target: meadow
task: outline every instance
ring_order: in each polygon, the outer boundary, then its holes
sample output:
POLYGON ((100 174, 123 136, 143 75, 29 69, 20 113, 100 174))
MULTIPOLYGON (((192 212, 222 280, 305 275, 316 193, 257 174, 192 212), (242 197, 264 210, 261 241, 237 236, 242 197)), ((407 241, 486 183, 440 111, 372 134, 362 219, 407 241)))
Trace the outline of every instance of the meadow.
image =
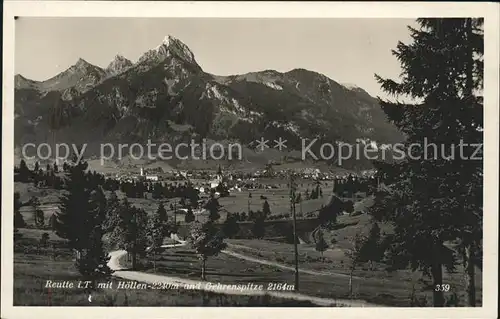
MULTIPOLYGON (((13 294, 14 306, 237 306, 253 307, 251 306, 290 307, 298 306, 302 307, 313 306, 309 302, 295 301, 268 296, 248 296, 228 295, 194 290, 178 289, 156 290, 136 290, 98 289, 90 291, 83 289, 51 289, 45 288, 47 280, 58 281, 56 280, 78 282, 82 277, 74 268, 73 255, 62 239, 49 232, 49 242, 47 247, 40 247, 38 240, 44 231, 32 229, 20 229, 15 241, 14 254, 14 287, 13 294), (89 294, 93 295, 89 302, 89 294)), ((110 278, 116 288, 119 279, 110 278)))
MULTIPOLYGON (((326 182, 322 185, 325 195, 317 199, 303 201, 301 205, 297 205, 299 243, 300 292, 312 296, 344 299, 349 297, 349 262, 344 252, 352 247, 352 239, 356 233, 367 233, 371 224, 370 216, 362 213, 374 202, 370 197, 356 201, 354 205, 357 214, 339 216, 335 227, 323 232, 329 247, 322 255, 316 249, 310 232, 317 227, 317 218, 306 218, 306 213, 316 211, 328 202, 331 185, 326 182)), ((251 222, 241 222, 239 235, 226 241, 230 252, 278 264, 284 267, 261 264, 222 253, 207 260, 207 279, 214 282, 227 283, 261 283, 265 285, 272 283, 294 284, 294 272, 290 268, 294 263, 293 244, 272 237, 286 237, 291 224, 289 220, 266 220, 266 234, 263 239, 251 239, 251 222)), ((54 261, 50 249, 36 248, 36 243, 43 231, 36 229, 21 229, 22 238, 16 243, 15 266, 15 299, 18 304, 42 305, 47 303, 46 291, 41 286, 45 279, 79 278, 74 268, 69 250, 62 247, 56 249, 57 257, 54 261)), ((419 305, 430 305, 432 290, 430 282, 423 278, 420 272, 413 273, 406 270, 388 273, 386 264, 376 263, 371 270, 366 263, 356 268, 353 281, 353 298, 387 306, 410 306, 417 301, 419 305)), ((261 184, 271 186, 239 192, 234 192, 228 197, 219 198, 219 202, 222 206, 220 221, 224 221, 226 212, 237 213, 247 212, 250 204, 250 210, 261 210, 264 200, 268 201, 272 215, 287 214, 289 210, 288 191, 285 180, 262 179, 261 184)), ((201 305, 207 293, 192 292, 153 291, 127 292, 103 290, 96 292, 96 299, 103 303, 125 304, 133 300, 135 305, 201 305)), ((164 250, 157 258, 155 273, 193 279, 200 278, 200 261, 189 247, 164 250)), ((47 222, 49 217, 57 208, 57 202, 62 191, 46 188, 38 188, 26 183, 15 182, 15 190, 20 192, 22 202, 33 196, 38 197, 47 222)), ((462 270, 459 265, 454 273, 444 272, 446 282, 451 288, 445 297, 463 299, 464 286, 462 270)), ((51 302, 55 304, 88 305, 87 297, 80 291, 55 292, 51 302)), ((152 214, 157 208, 160 201, 149 198, 129 199, 132 204, 152 214)), ((256 301, 244 296, 225 296, 231 304, 247 304, 256 301)), ((34 227, 33 213, 31 207, 22 207, 21 212, 29 227, 34 227)), ((482 299, 482 273, 478 270, 476 276, 478 306, 482 299)), ((186 237, 190 225, 183 223, 184 216, 178 213, 177 218, 181 225, 179 236, 186 237)), ((142 272, 154 272, 150 256, 141 260, 142 272)), ((315 185, 309 181, 298 181, 299 191, 303 193, 315 185)), ((168 203, 179 199, 162 200, 171 219, 173 215, 168 203)), ((49 230, 51 242, 58 243, 62 241, 49 230)), ((390 232, 390 226, 380 222, 381 232, 390 232)), ((220 304, 227 302, 213 297, 220 304)), ((117 192, 120 198, 125 195, 117 192)))

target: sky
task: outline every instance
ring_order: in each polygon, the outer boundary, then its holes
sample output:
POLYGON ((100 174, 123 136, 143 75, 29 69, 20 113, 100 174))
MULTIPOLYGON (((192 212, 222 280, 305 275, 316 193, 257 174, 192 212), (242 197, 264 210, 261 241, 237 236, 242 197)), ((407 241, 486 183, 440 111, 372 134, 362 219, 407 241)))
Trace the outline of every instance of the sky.
POLYGON ((15 73, 34 80, 46 80, 65 70, 82 58, 90 63, 105 68, 118 53, 135 62, 146 51, 160 44, 166 35, 170 35, 184 42, 193 52, 198 63, 206 72, 218 75, 231 75, 273 69, 284 73, 297 67, 319 72, 340 83, 355 84, 374 96, 387 97, 373 77, 375 73, 385 77, 397 79, 401 71, 399 63, 391 53, 399 41, 410 43, 407 26, 416 24, 412 19, 359 18, 355 19, 340 18, 320 19, 301 18, 273 19, 186 18, 57 18, 49 17, 43 18, 23 17, 16 20, 15 73))

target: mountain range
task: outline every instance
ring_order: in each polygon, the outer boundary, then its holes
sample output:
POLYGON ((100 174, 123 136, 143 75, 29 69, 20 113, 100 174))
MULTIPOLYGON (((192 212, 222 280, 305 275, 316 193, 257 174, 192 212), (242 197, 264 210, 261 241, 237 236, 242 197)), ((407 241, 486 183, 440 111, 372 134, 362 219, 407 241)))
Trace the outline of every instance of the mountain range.
POLYGON ((141 143, 145 146, 148 141, 176 143, 193 139, 213 141, 225 143, 237 141, 247 146, 244 152, 254 159, 270 160, 254 149, 253 142, 262 137, 271 140, 281 137, 286 140, 288 154, 301 149, 301 138, 315 138, 332 143, 337 142, 354 143, 359 140, 387 144, 401 141, 402 135, 387 119, 377 100, 359 87, 342 85, 322 74, 299 68, 283 73, 270 70, 227 76, 214 75, 203 70, 197 62, 193 53, 182 41, 168 35, 158 46, 147 51, 135 63, 118 54, 105 69, 80 59, 73 66, 45 81, 36 81, 28 79, 19 74, 15 76, 15 143, 17 147, 25 143, 59 142, 96 144, 101 143, 141 143))

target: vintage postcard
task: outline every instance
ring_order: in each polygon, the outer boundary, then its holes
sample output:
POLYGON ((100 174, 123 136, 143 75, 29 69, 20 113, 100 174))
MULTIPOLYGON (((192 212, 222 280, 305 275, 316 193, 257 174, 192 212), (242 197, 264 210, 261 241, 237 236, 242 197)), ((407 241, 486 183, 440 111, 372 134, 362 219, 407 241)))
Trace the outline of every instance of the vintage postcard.
POLYGON ((215 318, 228 317, 347 318, 497 318, 498 246, 499 3, 332 3, 182 2, 6 1, 4 7, 2 141, 2 318, 95 318, 215 318))

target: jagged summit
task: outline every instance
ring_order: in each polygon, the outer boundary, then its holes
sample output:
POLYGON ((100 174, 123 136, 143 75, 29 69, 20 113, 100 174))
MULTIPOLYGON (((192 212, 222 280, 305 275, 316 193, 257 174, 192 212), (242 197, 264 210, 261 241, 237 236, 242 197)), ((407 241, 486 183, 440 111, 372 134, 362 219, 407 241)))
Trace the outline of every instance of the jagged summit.
POLYGON ((174 56, 181 59, 187 61, 185 62, 196 64, 195 58, 193 53, 188 46, 178 39, 170 35, 166 35, 163 39, 159 45, 152 49, 148 51, 139 59, 139 63, 147 60, 160 61, 166 58, 174 56))
POLYGON ((16 74, 14 78, 15 82, 15 86, 17 89, 26 88, 35 88, 38 86, 38 82, 27 78, 20 74, 16 74))
POLYGON ((117 54, 107 67, 105 71, 109 75, 115 75, 119 73, 120 73, 133 65, 133 63, 129 60, 120 54, 117 54))
POLYGON ((74 66, 78 68, 92 66, 92 64, 91 64, 82 58, 79 58, 75 64, 74 66))
POLYGON ((177 39, 170 35, 166 35, 168 36, 165 36, 162 42, 162 45, 166 45, 169 46, 172 41, 177 39))

